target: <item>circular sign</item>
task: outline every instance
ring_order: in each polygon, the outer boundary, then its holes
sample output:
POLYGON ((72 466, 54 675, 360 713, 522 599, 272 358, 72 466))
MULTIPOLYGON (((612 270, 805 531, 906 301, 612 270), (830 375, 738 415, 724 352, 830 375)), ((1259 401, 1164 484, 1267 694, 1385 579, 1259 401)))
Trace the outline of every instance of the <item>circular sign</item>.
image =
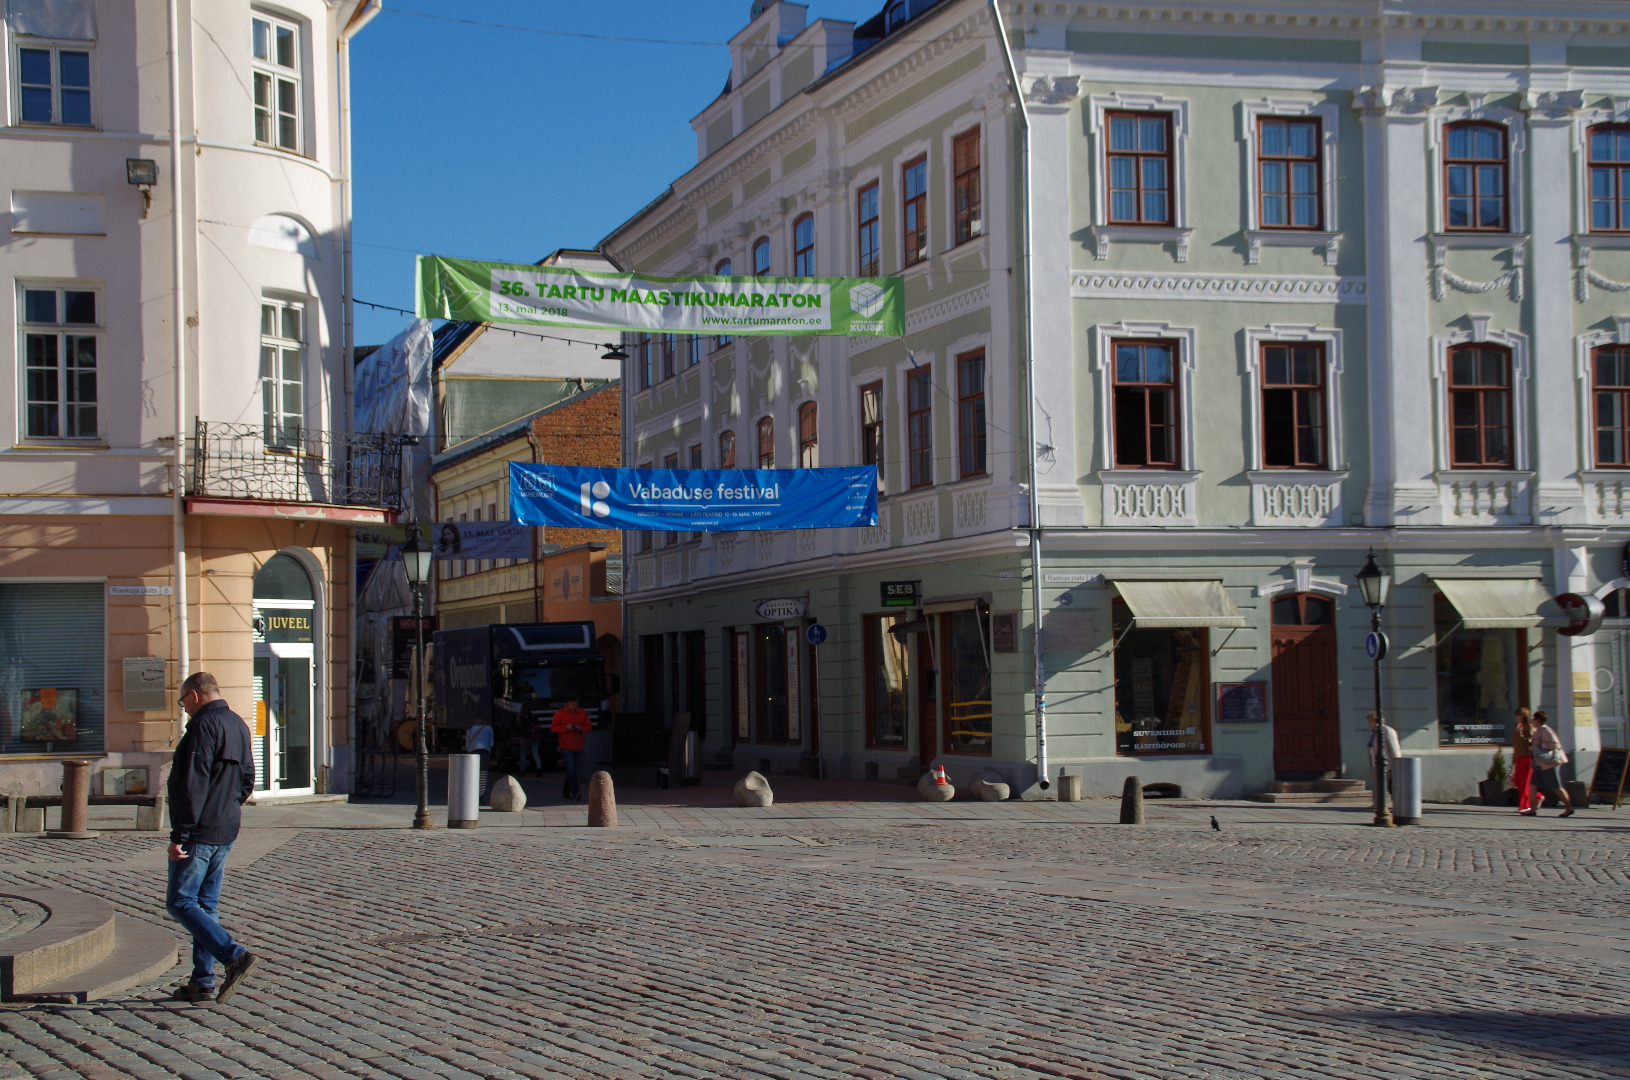
POLYGON ((1062 606, 1068 606, 1073 605, 1073 595, 1069 592, 1063 592, 1058 598, 1058 603, 1062 606))
POLYGON ((1386 657, 1388 649, 1388 640, 1385 634, 1379 631, 1371 631, 1365 637, 1365 654, 1371 661, 1380 661, 1386 657))
POLYGON ((807 627, 805 634, 807 641, 812 645, 822 645, 828 636, 828 633, 825 627, 818 623, 813 623, 807 627))
POLYGON ((1605 613, 1605 606, 1601 599, 1591 594, 1563 593, 1555 597, 1555 602, 1568 622, 1556 628, 1558 634, 1564 636, 1589 636, 1599 629, 1605 613))
POLYGON ((805 605, 802 601, 795 599, 771 599, 759 603, 756 607, 756 611, 761 617, 773 619, 787 619, 799 617, 805 612, 805 605))

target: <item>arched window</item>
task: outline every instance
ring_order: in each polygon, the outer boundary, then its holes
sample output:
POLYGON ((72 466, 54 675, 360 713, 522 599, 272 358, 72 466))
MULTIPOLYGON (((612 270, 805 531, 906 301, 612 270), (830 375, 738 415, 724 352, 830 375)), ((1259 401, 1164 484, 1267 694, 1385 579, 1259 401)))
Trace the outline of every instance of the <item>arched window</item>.
POLYGON ((774 441, 774 422, 772 417, 765 417, 757 422, 758 458, 758 468, 767 469, 775 467, 774 441))
POLYGON ((722 469, 736 468, 736 453, 734 432, 728 430, 721 433, 718 438, 719 453, 718 458, 718 467, 722 469))
POLYGON ((804 468, 818 468, 817 403, 807 402, 799 406, 798 415, 799 443, 799 467, 804 468))
POLYGON ((803 277, 814 276, 814 252, 815 246, 814 219, 812 214, 806 213, 795 221, 793 227, 793 275, 803 277))
POLYGON ((1592 232, 1630 232, 1630 125, 1604 125, 1590 128, 1588 140, 1590 228, 1592 232))
POLYGON ((1508 168, 1508 146, 1506 129, 1501 125, 1485 122, 1467 122, 1448 125, 1444 130, 1445 148, 1444 162, 1445 226, 1447 230, 1504 232, 1509 229, 1508 168))
POLYGON ((771 266, 770 243, 768 237, 761 237, 753 243, 752 256, 753 275, 758 278, 769 274, 771 266))

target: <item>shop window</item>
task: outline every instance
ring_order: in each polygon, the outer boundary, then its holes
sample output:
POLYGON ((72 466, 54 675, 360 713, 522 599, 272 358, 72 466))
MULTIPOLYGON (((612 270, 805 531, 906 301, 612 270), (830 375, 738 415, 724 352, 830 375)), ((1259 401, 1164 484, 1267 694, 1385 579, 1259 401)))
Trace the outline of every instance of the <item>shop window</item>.
POLYGON ((872 748, 905 750, 908 743, 909 712, 907 698, 908 676, 908 637, 891 633, 892 628, 907 621, 904 615, 870 615, 863 618, 865 660, 867 673, 865 691, 867 745, 872 748))
POLYGON ((806 213, 798 218, 793 224, 793 275, 802 277, 815 276, 815 245, 814 218, 812 214, 806 213))
POLYGON ((1617 232, 1630 231, 1630 126, 1596 126, 1590 129, 1588 147, 1590 231, 1595 232, 1617 232))
POLYGON ((1209 752, 1209 671, 1208 632, 1204 628, 1128 629, 1129 609, 1117 600, 1113 609, 1116 751, 1124 755, 1151 754, 1204 754, 1209 752))
POLYGON ((1169 226, 1173 223, 1171 114, 1162 112, 1112 112, 1105 115, 1109 131, 1107 158, 1109 221, 1114 224, 1169 226))
POLYGON ((927 259, 929 254, 927 207, 927 156, 920 156, 902 167, 902 185, 903 195, 902 212, 904 265, 909 266, 927 259))
POLYGON ((910 485, 912 489, 933 485, 932 409, 933 401, 933 387, 930 367, 925 366, 910 372, 907 378, 907 420, 908 428, 910 485))
POLYGON ((1481 121, 1448 125, 1444 132, 1446 147, 1444 159, 1445 227, 1451 231, 1482 231, 1505 232, 1508 227, 1507 141, 1505 127, 1481 121))
MULTIPOLYGON (((727 277, 733 274, 732 263, 730 259, 719 260, 714 269, 715 275, 727 277)), ((714 349, 721 349, 731 344, 733 338, 728 335, 719 335, 714 338, 714 349)))
POLYGON ((876 277, 880 271, 880 244, 879 183, 874 182, 859 190, 857 197, 857 277, 876 277))
POLYGON ((981 147, 980 130, 976 128, 953 139, 953 201, 955 216, 955 244, 961 244, 983 233, 981 201, 981 147))
POLYGON ((300 30, 294 23, 256 11, 252 18, 252 70, 254 101, 254 134, 256 143, 293 151, 301 149, 301 93, 300 30))
POLYGON ((1261 382, 1262 431, 1264 468, 1295 468, 1322 469, 1327 467, 1325 427, 1325 370, 1324 343, 1267 344, 1262 347, 1261 382))
POLYGON ((989 616, 985 611, 963 610, 940 615, 942 696, 945 712, 945 751, 990 755, 992 744, 992 719, 989 616))
POLYGON ((1593 406, 1595 437, 1595 463, 1598 468, 1630 468, 1630 346, 1619 345, 1595 349, 1592 358, 1593 406))
POLYGON ((0 754, 101 754, 104 744, 105 675, 104 585, 98 583, 0 582, 0 754))
POLYGON ((1467 629, 1461 626, 1461 617, 1450 602, 1440 595, 1435 600, 1438 737, 1441 746, 1509 745, 1515 708, 1527 704, 1527 633, 1521 629, 1467 629))
POLYGON ((1451 468, 1511 468, 1513 463, 1512 446, 1511 366, 1509 350, 1488 345, 1465 345, 1451 348, 1448 355, 1451 440, 1451 468))
POLYGON ((877 469, 878 489, 880 493, 885 490, 884 481, 885 460, 883 452, 884 436, 882 413, 882 382, 876 382, 860 388, 861 465, 874 465, 877 469))
POLYGON ((787 663, 787 630, 779 624, 765 624, 754 627, 755 706, 759 743, 784 744, 789 742, 789 685, 787 663))
POLYGON ((798 407, 799 468, 817 468, 819 463, 818 454, 817 406, 816 402, 805 402, 798 407))
POLYGON ((718 442, 719 446, 718 467, 722 469, 732 469, 736 467, 736 457, 735 436, 733 431, 725 431, 719 434, 718 442))
POLYGON ((1114 345, 1114 440, 1116 468, 1177 468, 1177 421, 1178 397, 1174 343, 1159 341, 1116 341, 1114 345))
POLYGON ((963 478, 985 475, 986 470, 985 354, 982 350, 957 357, 958 401, 958 445, 959 475, 963 478))
POLYGON ((1259 220, 1262 228, 1321 229, 1320 122, 1315 118, 1291 118, 1261 117, 1259 121, 1258 140, 1259 220))
POLYGON ((24 375, 23 431, 25 439, 92 439, 98 436, 98 410, 99 296, 95 290, 82 288, 24 287, 21 291, 23 318, 21 327, 26 357, 24 375))
POLYGON ((774 420, 770 417, 764 417, 759 420, 756 427, 757 435, 757 451, 758 469, 771 469, 775 467, 774 437, 774 420))

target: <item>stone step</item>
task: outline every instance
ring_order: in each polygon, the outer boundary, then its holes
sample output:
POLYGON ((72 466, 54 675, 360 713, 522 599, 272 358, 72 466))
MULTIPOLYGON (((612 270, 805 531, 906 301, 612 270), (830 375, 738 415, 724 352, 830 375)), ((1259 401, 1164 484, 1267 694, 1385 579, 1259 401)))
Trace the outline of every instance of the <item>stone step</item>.
POLYGON ((1319 792, 1281 792, 1273 791, 1257 793, 1249 797, 1255 801, 1279 804, 1334 804, 1360 806, 1373 804, 1373 795, 1362 790, 1354 791, 1319 792))
POLYGON ((49 912, 44 922, 27 933, 0 942, 0 999, 13 1000, 101 962, 115 950, 115 911, 109 903, 99 898, 70 890, 50 889, 7 889, 4 894, 40 905, 49 912))
POLYGON ((1362 779, 1327 779, 1311 781, 1272 782, 1268 791, 1276 793, 1326 793, 1364 791, 1368 785, 1362 779))
POLYGON ((114 945, 113 950, 98 962, 13 996, 11 1000, 73 1004, 105 999, 132 987, 160 980, 177 963, 177 941, 169 929, 122 915, 114 915, 114 945))

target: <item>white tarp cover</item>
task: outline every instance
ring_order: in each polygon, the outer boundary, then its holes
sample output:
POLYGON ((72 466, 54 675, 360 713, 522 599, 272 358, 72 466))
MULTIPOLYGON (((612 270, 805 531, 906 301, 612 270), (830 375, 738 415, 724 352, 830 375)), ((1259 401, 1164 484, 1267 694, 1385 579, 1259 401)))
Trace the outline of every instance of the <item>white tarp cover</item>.
POLYGON ((7 22, 12 34, 60 40, 92 41, 96 39, 94 0, 7 0, 7 22))
POLYGON ((402 480, 407 497, 402 518, 411 521, 430 521, 435 517, 434 490, 428 480, 435 439, 432 427, 432 358, 434 341, 430 320, 415 320, 408 328, 367 356, 355 369, 354 428, 359 433, 419 436, 418 444, 408 449, 402 480))
POLYGON ((1169 629, 1199 627, 1239 628, 1247 625, 1244 616, 1228 596, 1219 580, 1177 580, 1131 581, 1110 579, 1112 584, 1130 609, 1138 629, 1169 629))
POLYGON ((1433 583, 1456 610, 1467 629, 1531 628, 1539 626, 1546 620, 1541 607, 1548 604, 1552 599, 1537 579, 1489 579, 1433 578, 1433 583))

